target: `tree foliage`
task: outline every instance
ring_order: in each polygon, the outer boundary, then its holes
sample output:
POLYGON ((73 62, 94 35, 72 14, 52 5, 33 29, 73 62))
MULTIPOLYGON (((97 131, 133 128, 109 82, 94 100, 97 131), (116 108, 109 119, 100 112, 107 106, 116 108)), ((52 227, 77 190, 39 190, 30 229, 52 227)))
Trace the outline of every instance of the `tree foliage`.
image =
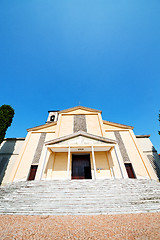
MULTIPOLYGON (((159 114, 159 124, 160 122, 160 112, 159 114)), ((160 136, 160 131, 158 131, 158 132, 160 136)))
POLYGON ((11 125, 13 117, 14 117, 14 109, 9 105, 2 105, 0 108, 0 144, 1 144, 5 136, 7 130, 10 125, 11 125))

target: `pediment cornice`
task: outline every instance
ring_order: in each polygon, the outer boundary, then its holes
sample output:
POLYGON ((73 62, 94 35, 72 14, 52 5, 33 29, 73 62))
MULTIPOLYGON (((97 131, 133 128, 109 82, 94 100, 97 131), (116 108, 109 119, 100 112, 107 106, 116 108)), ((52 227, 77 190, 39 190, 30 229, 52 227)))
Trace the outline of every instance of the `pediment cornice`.
POLYGON ((77 110, 84 110, 89 112, 93 112, 102 113, 102 111, 90 108, 81 106, 78 106, 71 108, 60 111, 59 110, 59 114, 71 112, 77 110))
POLYGON ((65 136, 58 138, 45 142, 45 145, 51 145, 64 142, 71 139, 78 138, 80 136, 93 140, 99 141, 103 143, 114 144, 118 143, 117 142, 117 141, 103 137, 96 135, 95 135, 81 131, 78 131, 78 132, 65 136))

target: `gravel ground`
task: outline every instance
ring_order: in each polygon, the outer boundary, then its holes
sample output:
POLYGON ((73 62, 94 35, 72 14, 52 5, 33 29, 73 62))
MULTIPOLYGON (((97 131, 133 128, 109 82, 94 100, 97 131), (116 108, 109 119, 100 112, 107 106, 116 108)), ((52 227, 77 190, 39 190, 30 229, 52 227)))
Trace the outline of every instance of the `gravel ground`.
POLYGON ((91 240, 111 239, 140 240, 160 240, 160 213, 144 213, 142 214, 132 214, 110 215, 79 216, 39 216, 5 215, 0 215, 0 240, 4 240, 14 239, 18 240, 43 239, 54 239, 58 240, 69 239, 80 239, 91 240))

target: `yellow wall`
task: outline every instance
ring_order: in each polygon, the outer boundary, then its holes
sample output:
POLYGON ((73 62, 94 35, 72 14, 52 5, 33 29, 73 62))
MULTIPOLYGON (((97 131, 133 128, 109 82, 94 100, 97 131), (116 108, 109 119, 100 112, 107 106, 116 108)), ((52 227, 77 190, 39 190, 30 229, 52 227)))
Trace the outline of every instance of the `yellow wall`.
MULTIPOLYGON (((136 153, 137 152, 141 159, 141 163, 142 163, 144 169, 146 169, 142 171, 144 177, 144 173, 147 173, 147 177, 155 180, 159 180, 158 179, 152 167, 150 162, 149 161, 145 156, 142 151, 140 146, 139 145, 137 140, 132 130, 129 130, 130 136, 130 140, 131 138, 134 145, 136 153)), ((140 171, 138 171, 137 167, 138 167, 138 163, 136 161, 136 167, 137 165, 135 172, 136 171, 139 175, 140 171)), ((130 150, 129 148, 128 151, 130 150)))
MULTIPOLYGON (((109 163, 110 161, 110 166, 114 167, 113 168, 114 176, 116 178, 122 178, 122 174, 120 168, 117 157, 115 153, 115 150, 113 149, 108 153, 109 163)), ((121 169, 122 169, 124 177, 127 177, 127 175, 124 164, 123 163, 122 159, 119 155, 119 160, 121 165, 121 169)))
POLYGON ((122 128, 110 125, 106 124, 103 124, 105 131, 110 130, 114 130, 112 131, 117 130, 121 130, 125 128, 122 128))
POLYGON ((50 153, 49 155, 47 164, 46 164, 44 173, 43 178, 48 179, 52 179, 52 174, 54 165, 55 153, 50 153))
POLYGON ((102 136, 100 125, 98 117, 98 114, 94 114, 96 115, 86 115, 86 116, 87 132, 92 134, 102 136))
POLYGON ((55 132, 56 128, 56 125, 52 125, 54 126, 50 126, 46 127, 46 126, 43 128, 39 130, 35 130, 36 133, 36 131, 41 132, 55 132))
MULTIPOLYGON (((10 178, 12 174, 12 172, 16 164, 17 159, 20 152, 22 148, 24 143, 24 139, 15 139, 11 140, 7 139, 8 140, 4 140, 0 146, 0 163, 4 158, 6 159, 6 163, 5 166, 6 166, 4 174, 2 181, 2 185, 4 185, 9 182, 10 182, 10 178)), ((0 169, 0 173, 2 170, 4 171, 2 166, 2 169, 0 169)))
MULTIPOLYGON (((122 174, 121 173, 120 168, 115 151, 113 148, 109 153, 108 151, 108 156, 111 168, 112 167, 113 167, 113 171, 114 171, 115 178, 122 178, 122 174)), ((118 156, 121 167, 123 174, 124 178, 128 178, 128 177, 123 161, 120 151, 119 147, 120 146, 116 145, 116 149, 118 156)), ((110 131, 105 133, 105 137, 116 141, 115 133, 110 131)))
POLYGON ((112 140, 116 140, 114 133, 115 132, 108 131, 110 132, 105 132, 105 137, 112 140))
MULTIPOLYGON (((134 142, 132 137, 131 136, 130 132, 132 132, 132 134, 136 141, 135 135, 134 134, 132 130, 123 130, 118 132, 120 133, 120 134, 124 144, 130 160, 131 162, 137 178, 150 178, 151 175, 152 180, 153 179, 157 179, 152 168, 145 158, 144 154, 141 151, 139 145, 138 148, 140 150, 137 150, 137 149, 134 142), (150 175, 150 177, 148 174, 148 170, 150 175), (146 169, 147 167, 147 171, 146 169)), ((114 133, 110 131, 105 133, 106 137, 111 139, 116 140, 114 133)), ((121 160, 121 155, 118 145, 117 147, 117 151, 120 158, 121 160)), ((115 169, 116 172, 118 168, 118 164, 117 167, 115 169)), ((124 168, 124 173, 126 176, 126 172, 124 168)), ((123 158, 122 160, 122 165, 123 163, 123 158)), ((113 155, 114 157, 114 153, 112 153, 113 155)), ((114 158, 116 159, 115 156, 114 158)), ((118 174, 117 172, 116 175, 118 174)), ((116 162, 115 163, 116 165, 116 162)))
POLYGON ((65 114, 91 114, 95 113, 91 111, 87 111, 82 109, 76 109, 78 110, 73 110, 67 113, 62 113, 65 114))
POLYGON ((63 179, 67 178, 67 168, 68 154, 66 153, 55 153, 55 157, 54 161, 53 166, 52 178, 55 179, 63 179))
POLYGON ((47 133, 46 135, 45 142, 48 141, 53 140, 55 137, 55 133, 47 133))
POLYGON ((27 180, 26 179, 28 176, 31 164, 37 147, 40 136, 40 133, 32 133, 27 144, 24 152, 20 154, 20 160, 19 164, 18 169, 16 172, 14 179, 14 181, 21 179, 27 180))
POLYGON ((95 152, 95 159, 96 165, 96 169, 101 169, 96 171, 96 175, 97 179, 105 178, 109 178, 111 177, 110 170, 107 157, 106 152, 95 152))
POLYGON ((71 115, 62 115, 61 119, 60 120, 60 127, 58 137, 59 137, 71 134, 73 133, 73 116, 71 115))
MULTIPOLYGON (((49 158, 46 166, 43 178, 50 179, 63 179, 67 178, 67 169, 68 157, 68 153, 52 153, 49 158)), ((99 179, 106 178, 110 178, 111 176, 110 170, 107 157, 106 152, 95 152, 95 156, 96 168, 101 168, 99 172, 97 169, 96 174, 96 178, 99 179)), ((94 178, 94 171, 93 164, 92 155, 90 152, 90 156, 91 168, 92 178, 94 178)), ((72 171, 72 154, 74 153, 71 153, 70 170, 70 175, 72 171)))
POLYGON ((5 184, 10 182, 10 177, 14 168, 15 164, 16 164, 17 156, 18 155, 12 155, 9 160, 9 163, 5 172, 5 175, 2 182, 2 185, 6 185, 5 184))
POLYGON ((130 159, 133 166, 133 168, 136 173, 137 177, 140 176, 144 176, 149 177, 143 163, 141 158, 138 152, 137 151, 133 141, 129 133, 129 131, 125 131, 120 133, 125 146, 128 154, 129 158, 130 159))

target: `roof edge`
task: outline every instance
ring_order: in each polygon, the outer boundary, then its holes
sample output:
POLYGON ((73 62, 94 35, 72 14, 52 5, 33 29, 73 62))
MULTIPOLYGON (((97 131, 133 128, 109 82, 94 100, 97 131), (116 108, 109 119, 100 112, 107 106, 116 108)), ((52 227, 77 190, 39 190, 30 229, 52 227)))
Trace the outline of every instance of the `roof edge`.
POLYGON ((47 127, 56 125, 58 123, 56 122, 50 122, 52 123, 48 123, 34 127, 30 128, 27 129, 28 133, 29 132, 33 130, 39 130, 43 128, 47 128, 47 127))
POLYGON ((128 128, 133 130, 135 128, 132 126, 126 125, 117 123, 104 120, 103 119, 103 123, 106 124, 113 126, 124 128, 128 128))
POLYGON ((136 135, 136 138, 148 138, 152 135, 136 135))
POLYGON ((25 138, 23 137, 14 137, 16 138, 12 137, 14 138, 4 138, 3 142, 5 140, 25 140, 25 138))
POLYGON ((48 114, 50 112, 59 112, 61 110, 48 110, 48 114))
POLYGON ((102 113, 102 111, 100 110, 98 110, 86 107, 81 106, 78 106, 70 108, 63 110, 59 111, 59 113, 64 113, 75 110, 81 109, 93 112, 97 112, 102 113))

